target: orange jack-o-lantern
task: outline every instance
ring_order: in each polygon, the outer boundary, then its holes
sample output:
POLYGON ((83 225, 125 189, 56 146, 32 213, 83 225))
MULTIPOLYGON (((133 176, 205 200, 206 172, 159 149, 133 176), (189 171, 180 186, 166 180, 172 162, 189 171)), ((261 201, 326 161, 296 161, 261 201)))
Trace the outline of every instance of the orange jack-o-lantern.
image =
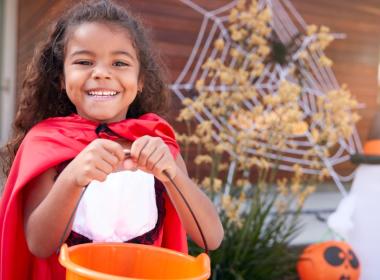
POLYGON ((304 250, 297 263, 297 270, 301 280, 355 280, 359 279, 360 273, 360 264, 358 259, 352 249, 347 243, 338 241, 328 241, 308 246, 305 250, 304 250))

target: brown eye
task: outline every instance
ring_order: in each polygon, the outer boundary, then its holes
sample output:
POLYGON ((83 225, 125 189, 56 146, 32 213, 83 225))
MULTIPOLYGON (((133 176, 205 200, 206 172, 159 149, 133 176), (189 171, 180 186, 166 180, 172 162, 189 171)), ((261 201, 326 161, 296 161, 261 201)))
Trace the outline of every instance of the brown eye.
POLYGON ((78 60, 80 61, 75 61, 74 64, 89 66, 92 65, 92 62, 87 60, 78 60))
POLYGON ((113 63, 113 65, 118 67, 129 66, 129 64, 121 61, 117 61, 113 63))
POLYGON ((327 248, 324 253, 324 257, 327 262, 331 265, 333 266, 337 266, 341 265, 344 261, 344 257, 342 257, 342 255, 343 251, 339 248, 334 246, 327 248))
POLYGON ((352 267, 352 268, 357 269, 359 266, 359 261, 355 254, 352 250, 350 250, 348 251, 349 255, 349 262, 352 267))

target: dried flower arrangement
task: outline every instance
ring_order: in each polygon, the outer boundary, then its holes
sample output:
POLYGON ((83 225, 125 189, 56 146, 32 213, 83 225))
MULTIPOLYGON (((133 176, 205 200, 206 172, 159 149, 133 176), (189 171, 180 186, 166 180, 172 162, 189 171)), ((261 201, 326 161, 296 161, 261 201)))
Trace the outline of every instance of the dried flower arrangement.
MULTIPOLYGON (((298 35, 309 39, 307 48, 300 51, 293 46, 283 46, 273 35, 271 9, 269 5, 259 6, 257 0, 248 2, 240 0, 229 14, 228 36, 222 36, 214 41, 214 49, 221 53, 220 58, 209 58, 202 67, 209 72, 205 79, 199 79, 195 86, 197 93, 195 97, 183 99, 183 107, 177 121, 184 122, 187 131, 177 136, 182 145, 186 160, 193 160, 196 166, 195 178, 216 204, 223 220, 226 236, 221 248, 212 254, 214 279, 279 279, 292 273, 294 261, 289 254, 288 245, 298 228, 298 218, 305 200, 329 174, 321 158, 334 148, 340 138, 349 138, 359 117, 356 111, 357 103, 345 85, 316 97, 318 110, 315 114, 306 115, 299 101, 303 92, 303 73, 308 70, 307 60, 313 53, 323 51, 334 39, 327 27, 310 26, 305 34, 298 35), (258 93, 255 82, 261 77, 265 68, 276 64, 285 65, 289 69, 287 77, 280 77, 277 89, 265 95, 258 93), (289 150, 303 150, 301 158, 309 163, 319 173, 307 174, 301 164, 294 164, 288 173, 281 172, 282 161, 286 158, 289 150), (206 110, 217 122, 209 120, 196 121, 196 114, 205 114, 206 110), (304 148, 298 138, 308 138, 314 145, 304 148), (284 215, 290 211, 293 215, 284 215)), ((321 66, 331 67, 332 61, 324 55, 317 61, 321 66)))

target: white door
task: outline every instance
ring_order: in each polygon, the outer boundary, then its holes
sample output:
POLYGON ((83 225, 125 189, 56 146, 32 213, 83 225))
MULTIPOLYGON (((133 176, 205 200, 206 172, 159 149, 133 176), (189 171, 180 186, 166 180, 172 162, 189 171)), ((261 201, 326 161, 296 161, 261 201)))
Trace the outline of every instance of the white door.
POLYGON ((11 125, 13 121, 15 112, 16 82, 16 62, 17 44, 16 46, 17 38, 17 8, 18 0, 0 0, 0 146, 3 146, 6 142, 11 132, 11 125))

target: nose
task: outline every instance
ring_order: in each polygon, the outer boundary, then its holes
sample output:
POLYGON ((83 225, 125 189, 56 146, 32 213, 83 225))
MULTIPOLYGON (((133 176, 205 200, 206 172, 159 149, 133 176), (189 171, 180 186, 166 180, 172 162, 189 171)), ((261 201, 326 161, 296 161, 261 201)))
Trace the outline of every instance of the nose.
POLYGON ((111 74, 110 71, 107 66, 100 64, 98 64, 93 68, 92 77, 97 80, 102 79, 109 79, 111 78, 111 74))

